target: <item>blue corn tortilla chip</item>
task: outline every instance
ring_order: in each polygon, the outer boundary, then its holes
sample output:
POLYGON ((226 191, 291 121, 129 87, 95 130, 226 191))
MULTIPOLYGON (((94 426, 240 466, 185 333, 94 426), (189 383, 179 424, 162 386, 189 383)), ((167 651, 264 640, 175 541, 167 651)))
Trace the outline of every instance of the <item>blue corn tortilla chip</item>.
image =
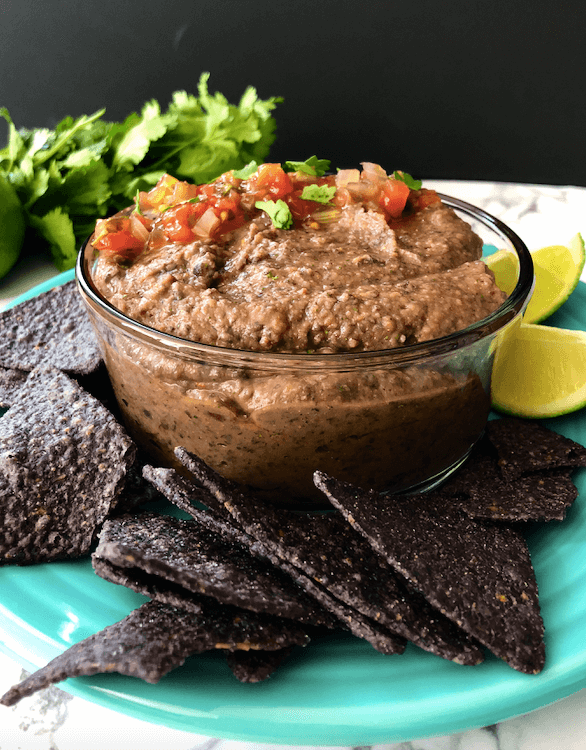
POLYGON ((315 483, 355 529, 365 536, 374 550, 385 558, 423 594, 431 604, 516 670, 531 674, 539 673, 544 666, 545 652, 543 637, 544 630, 539 608, 537 585, 527 546, 522 536, 512 528, 475 521, 465 516, 451 500, 438 494, 431 494, 398 499, 383 496, 334 479, 317 471, 314 476, 315 483))
POLYGON ((20 388, 28 376, 28 372, 22 370, 0 367, 0 408, 6 408, 10 406, 15 398, 20 388))
POLYGON ((76 287, 75 280, 62 285, 0 313, 0 367, 29 371, 39 367, 52 367, 70 374, 87 374, 96 370, 103 359, 92 327, 76 287))
POLYGON ((104 520, 116 505, 128 471, 135 459, 135 446, 124 430, 102 404, 84 391, 76 382, 58 370, 39 370, 32 371, 8 411, 0 419, 0 564, 25 564, 80 556, 88 553, 104 520))
POLYGON ((273 570, 283 572, 299 593, 303 605, 311 612, 311 621, 331 629, 340 628, 348 629, 344 617, 349 613, 334 606, 327 595, 321 592, 317 586, 311 593, 308 589, 314 585, 303 577, 299 578, 296 569, 287 570, 264 546, 248 535, 237 525, 232 517, 214 497, 204 489, 171 469, 145 466, 144 475, 174 504, 189 515, 199 524, 246 550, 255 557, 272 566, 273 570))
POLYGON ((209 606, 197 613, 190 612, 158 602, 147 602, 121 621, 74 645, 0 697, 0 704, 10 706, 40 690, 68 678, 112 672, 139 678, 149 683, 155 684, 168 672, 184 663, 188 656, 214 649, 233 650, 280 650, 291 645, 305 645, 309 640, 302 629, 279 620, 262 619, 256 614, 218 605, 211 600, 209 606))
POLYGON ((105 560, 114 566, 127 569, 136 569, 144 578, 152 575, 179 585, 188 592, 210 596, 223 603, 238 606, 258 612, 263 612, 318 625, 320 618, 313 601, 281 571, 251 555, 248 551, 224 539, 217 533, 209 530, 194 521, 182 520, 149 512, 143 512, 137 515, 126 515, 106 521, 100 533, 99 543, 93 555, 93 560, 105 560))
POLYGON ((487 424, 486 435, 498 454, 498 465, 504 479, 511 480, 534 471, 564 467, 586 467, 586 448, 572 440, 549 429, 540 423, 511 417, 506 417, 501 419, 492 420, 487 424))
POLYGON ((515 522, 528 521, 563 521, 568 509, 578 497, 578 490, 571 478, 569 471, 564 468, 547 472, 540 472, 521 476, 509 482, 495 478, 491 484, 480 484, 470 488, 468 497, 460 499, 459 503, 464 512, 472 518, 489 520, 515 522))
POLYGON ((195 456, 178 450, 178 455, 210 493, 228 509, 240 527, 250 536, 269 550, 275 563, 298 571, 344 605, 353 609, 369 621, 437 655, 465 664, 476 664, 483 660, 482 651, 455 625, 431 607, 419 593, 410 589, 408 585, 385 560, 373 554, 367 542, 348 525, 338 513, 300 514, 283 509, 275 509, 242 488, 237 488, 195 456))
POLYGON ((187 592, 184 588, 165 579, 151 574, 147 576, 141 571, 135 568, 122 568, 114 565, 103 559, 92 556, 92 564, 95 573, 106 581, 122 586, 153 600, 195 613, 200 612, 206 601, 205 597, 187 592))
POLYGON ((220 534, 225 538, 242 544, 242 546, 248 547, 246 538, 241 530, 235 525, 231 516, 215 499, 209 492, 189 479, 183 476, 173 469, 146 464, 143 468, 143 476, 174 505, 186 513, 192 518, 205 527, 220 534))
MULTIPOLYGON (((206 493, 209 497, 209 504, 213 509, 213 519, 210 528, 224 529, 232 540, 236 540, 254 554, 269 561, 277 568, 288 574, 292 580, 333 616, 334 620, 324 623, 329 627, 335 627, 337 622, 338 627, 349 630, 355 635, 366 640, 382 653, 391 654, 401 653, 405 650, 406 640, 380 626, 351 607, 338 600, 316 582, 296 568, 274 555, 269 548, 244 532, 234 521, 224 507, 210 493, 206 493)), ((175 499, 179 499, 178 505, 189 512, 188 490, 185 496, 179 500, 180 493, 175 493, 175 499)), ((194 507, 192 514, 197 521, 209 525, 202 515, 202 510, 198 507, 194 507)), ((194 487, 194 496, 201 499, 201 488, 194 487)), ((168 496, 173 499, 173 492, 168 496)))
POLYGON ((578 496, 578 491, 571 477, 573 467, 552 468, 548 467, 526 473, 515 472, 509 479, 503 476, 497 451, 486 436, 476 445, 466 463, 439 490, 442 495, 452 496, 464 511, 472 518, 513 522, 563 520, 569 508, 578 496))
POLYGON ((226 654, 226 660, 229 667, 235 676, 240 682, 247 683, 255 683, 268 679, 283 661, 289 656, 294 647, 287 647, 276 651, 231 651, 226 654))

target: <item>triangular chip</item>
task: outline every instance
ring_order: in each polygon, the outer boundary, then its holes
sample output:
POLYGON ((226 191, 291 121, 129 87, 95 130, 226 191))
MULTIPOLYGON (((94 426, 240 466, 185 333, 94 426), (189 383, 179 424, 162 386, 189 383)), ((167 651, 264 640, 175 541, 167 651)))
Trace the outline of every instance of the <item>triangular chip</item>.
MULTIPOLYGON (((572 467, 536 469, 528 473, 515 470, 507 472, 507 466, 512 467, 507 460, 501 467, 498 451, 486 434, 475 446, 465 464, 443 484, 439 490, 441 494, 455 497, 462 508, 472 518, 515 522, 520 521, 539 521, 564 520, 567 510, 579 494, 571 478, 572 467)), ((501 429, 504 435, 515 434, 526 437, 528 428, 530 435, 535 435, 534 426, 518 425, 519 420, 502 419, 503 427, 498 429, 490 428, 488 434, 498 435, 501 429)), ((524 452, 523 442, 514 441, 514 451, 505 451, 509 458, 514 459, 518 451, 524 452)), ((571 457, 579 459, 581 446, 571 446, 571 457)), ((551 438, 552 442, 558 443, 556 436, 551 438)))
POLYGON ((102 359, 100 350, 93 329, 74 281, 62 285, 0 313, 0 367, 30 371, 39 366, 55 368, 71 374, 87 374, 97 369, 102 359))
POLYGON ((155 467, 148 464, 143 467, 143 476, 173 504, 186 513, 203 526, 222 535, 224 538, 239 542, 244 546, 248 548, 248 540, 229 514, 221 504, 206 490, 180 474, 176 470, 162 467, 155 467))
MULTIPOLYGON (((233 519, 229 521, 222 516, 227 512, 222 503, 212 495, 211 500, 216 520, 233 529, 233 537, 249 548, 252 553, 270 561, 276 566, 288 574, 291 578, 339 621, 340 627, 350 630, 353 634, 368 641, 375 649, 386 654, 402 653, 406 645, 405 639, 393 633, 339 600, 313 579, 306 575, 296 567, 281 559, 266 545, 244 531, 233 519)), ((176 449, 176 455, 188 464, 193 460, 200 461, 183 449, 176 449)), ((198 509, 194 514, 195 519, 202 512, 198 509)), ((235 489, 239 486, 229 482, 235 489)))
POLYGON ((257 615, 228 607, 222 608, 211 601, 209 609, 196 614, 156 602, 148 602, 121 621, 74 645, 10 690, 0 700, 0 704, 10 706, 39 690, 68 678, 114 672, 142 679, 149 683, 156 683, 168 672, 184 663, 187 656, 214 649, 244 649, 279 650, 290 645, 306 645, 308 638, 299 627, 283 631, 283 621, 259 620, 257 615))
POLYGON ((316 472, 314 476, 315 483, 344 515, 352 526, 367 538, 374 550, 383 556, 425 596, 429 602, 515 669, 528 673, 538 673, 544 666, 543 622, 539 610, 537 586, 527 547, 523 537, 511 528, 478 522, 468 518, 455 507, 450 498, 430 494, 398 499, 367 491, 316 472))
POLYGON ((548 472, 538 472, 522 476, 510 482, 495 479, 489 484, 480 484, 470 489, 469 496, 459 501, 463 510, 472 518, 513 522, 526 521, 560 521, 565 518, 567 510, 578 496, 578 491, 569 474, 567 468, 548 472))
POLYGON ((122 586, 153 600, 195 613, 200 612, 205 606, 207 598, 201 595, 188 592, 181 586, 154 575, 147 575, 136 568, 122 568, 114 565, 103 559, 92 556, 92 565, 96 574, 105 580, 117 585, 122 586))
POLYGON ((253 494, 235 486, 191 454, 178 452, 199 481, 228 509, 241 528, 269 550, 278 564, 291 566, 347 606, 355 610, 370 621, 438 655, 463 663, 476 664, 482 661, 482 651, 447 619, 432 609, 420 595, 408 590, 393 568, 373 553, 367 542, 349 527, 338 513, 302 514, 271 507, 253 494))
POLYGON ((247 551, 193 521, 182 520, 149 512, 144 512, 138 515, 127 515, 106 521, 100 535, 99 544, 92 558, 105 560, 117 567, 135 569, 147 575, 151 574, 179 585, 189 592, 210 596, 221 602, 260 612, 317 624, 319 620, 313 601, 282 572, 253 556, 247 551))
POLYGON ((116 503, 128 470, 134 461, 135 447, 121 426, 99 402, 80 388, 78 384, 59 371, 36 370, 30 374, 11 407, 0 419, 0 482, 3 490, 0 496, 0 563, 26 563, 80 556, 88 552, 101 525, 116 503))
POLYGON ((505 479, 512 479, 534 471, 563 467, 586 467, 586 448, 572 440, 549 429, 538 422, 508 417, 503 418, 489 421, 486 430, 487 437, 497 450, 499 467, 505 479))
MULTIPOLYGON (((342 627, 347 628, 348 620, 354 615, 354 627, 359 628, 360 616, 351 609, 337 606, 338 602, 331 597, 326 591, 305 576, 293 566, 289 566, 258 540, 246 533, 221 503, 207 490, 181 475, 173 469, 145 466, 144 475, 174 504, 193 518, 198 523, 247 550, 255 557, 271 563, 275 569, 285 571, 291 579, 297 582, 299 588, 311 595, 320 623, 330 628, 342 627)), ((373 632, 373 637, 379 640, 379 635, 373 632)))

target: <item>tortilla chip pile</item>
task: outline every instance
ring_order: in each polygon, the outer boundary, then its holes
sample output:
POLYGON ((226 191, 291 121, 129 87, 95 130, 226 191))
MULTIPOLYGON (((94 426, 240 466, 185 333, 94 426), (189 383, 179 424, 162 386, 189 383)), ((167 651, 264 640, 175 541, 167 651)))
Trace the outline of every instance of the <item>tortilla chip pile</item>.
POLYGON ((6 693, 0 700, 5 706, 65 678, 114 671, 155 683, 191 656, 211 649, 223 652, 228 667, 242 683, 264 680, 298 647, 334 630, 345 630, 387 655, 401 654, 410 643, 434 655, 467 666, 482 662, 486 648, 517 671, 536 675, 544 666, 545 654, 537 585, 523 531, 528 521, 561 521, 578 494, 571 475, 576 467, 586 466, 586 448, 535 423, 509 418, 492 421, 464 467, 439 490, 420 496, 383 496, 316 471, 314 481, 332 506, 330 512, 300 513, 269 506, 250 489, 227 480, 181 446, 175 451, 187 474, 146 464, 117 418, 111 389, 83 308, 72 283, 0 315, 0 404, 10 407, 0 419, 0 565, 22 565, 91 555, 97 575, 147 596, 149 600, 125 619, 78 643, 6 693), (173 505, 189 517, 175 518, 173 505))

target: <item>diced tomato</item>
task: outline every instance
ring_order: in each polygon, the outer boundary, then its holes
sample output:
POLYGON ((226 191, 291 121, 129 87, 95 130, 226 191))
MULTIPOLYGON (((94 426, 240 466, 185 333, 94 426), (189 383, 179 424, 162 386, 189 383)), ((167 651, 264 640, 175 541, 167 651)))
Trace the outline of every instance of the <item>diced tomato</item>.
POLYGON ((402 181, 390 178, 383 185, 379 201, 382 208, 393 218, 398 218, 404 210, 410 191, 409 187, 402 181))
POLYGON ((99 249, 104 250, 112 254, 119 255, 129 260, 135 258, 144 248, 144 241, 137 238, 129 231, 123 230, 118 232, 106 235, 97 245, 99 249))
POLYGON ((200 192, 200 200, 196 202, 186 202, 167 210, 162 214, 161 225, 168 239, 174 242, 191 242, 197 237, 201 237, 201 233, 192 230, 206 211, 211 210, 218 220, 213 222, 213 230, 209 235, 216 237, 237 228, 245 223, 246 218, 240 207, 240 195, 232 189, 227 195, 217 196, 211 191, 211 185, 205 185, 200 192))
POLYGON ((312 217, 315 212, 323 208, 323 205, 313 200, 304 199, 301 196, 305 188, 310 185, 319 185, 336 186, 335 179, 333 176, 326 176, 318 178, 301 173, 291 173, 291 177, 293 182, 293 190, 285 198, 293 217, 295 226, 302 224, 312 217))
POLYGON ((215 201, 214 212, 221 222, 213 234, 216 236, 235 230, 246 223, 247 218, 240 204, 240 195, 235 191, 231 191, 228 195, 220 198, 215 201))
POLYGON ((281 199, 293 191, 293 184, 289 176, 282 168, 279 164, 267 163, 260 166, 255 176, 251 177, 249 181, 249 191, 255 195, 256 200, 270 199, 275 200, 281 199))
POLYGON ((292 215, 295 222, 302 222, 311 216, 311 214, 317 209, 317 204, 313 201, 306 200, 301 198, 302 189, 299 189, 288 195, 286 201, 289 206, 292 215))
POLYGON ((425 190, 413 191, 401 180, 386 176, 386 172, 378 165, 365 163, 361 174, 358 170, 344 170, 337 175, 313 176, 302 171, 286 173, 279 163, 267 163, 261 165, 250 178, 243 180, 228 172, 209 184, 195 185, 180 180, 165 173, 150 191, 138 193, 136 208, 130 215, 126 213, 97 222, 93 245, 101 251, 127 259, 135 259, 145 247, 170 242, 184 243, 217 238, 242 226, 257 214, 256 202, 286 200, 292 215, 294 227, 325 224, 338 219, 343 206, 354 203, 382 212, 388 222, 396 223, 406 220, 411 213, 440 200, 434 191, 425 190), (323 204, 319 199, 311 200, 301 197, 305 188, 312 185, 336 187, 334 196, 323 204))
POLYGON ((220 212, 227 212, 235 215, 240 209, 240 197, 236 191, 231 190, 228 194, 215 199, 213 202, 215 208, 220 212))
POLYGON ((208 206, 204 201, 198 202, 186 202, 169 209, 162 214, 161 225, 163 230, 168 239, 175 242, 187 243, 194 240, 195 238, 192 228, 197 221, 205 211, 208 206))
POLYGON ((202 201, 209 200, 213 199, 216 195, 216 186, 213 182, 208 184, 204 184, 197 186, 197 195, 202 201))
POLYGON ((140 208, 159 208, 171 204, 175 187, 180 181, 168 174, 164 174, 153 188, 148 193, 144 194, 144 200, 141 193, 140 208))
POLYGON ((120 256, 127 260, 131 260, 138 256, 145 246, 145 238, 134 233, 132 227, 132 222, 130 217, 114 217, 109 219, 99 220, 96 225, 96 232, 93 244, 96 248, 108 254, 120 256))

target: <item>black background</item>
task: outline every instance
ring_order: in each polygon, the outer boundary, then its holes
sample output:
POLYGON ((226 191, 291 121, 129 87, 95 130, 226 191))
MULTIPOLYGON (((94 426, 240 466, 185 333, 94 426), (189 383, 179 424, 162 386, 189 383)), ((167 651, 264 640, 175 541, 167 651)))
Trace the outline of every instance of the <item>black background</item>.
MULTIPOLYGON (((303 159, 314 153, 340 167, 356 166, 361 161, 378 161, 388 170, 402 168, 418 177, 476 179, 585 185, 586 59, 581 3, 438 1, 424 0, 389 2, 228 0, 193 1, 55 0, 0 0, 0 105, 7 107, 18 127, 54 126, 64 115, 89 114, 105 106, 107 119, 120 120, 154 96, 165 109, 173 90, 184 89, 194 94, 201 71, 210 71, 209 90, 222 92, 234 103, 251 83, 263 99, 278 94, 286 99, 275 111, 279 136, 271 151, 270 160, 303 159)), ((6 141, 4 120, 0 125, 0 145, 6 141)))

